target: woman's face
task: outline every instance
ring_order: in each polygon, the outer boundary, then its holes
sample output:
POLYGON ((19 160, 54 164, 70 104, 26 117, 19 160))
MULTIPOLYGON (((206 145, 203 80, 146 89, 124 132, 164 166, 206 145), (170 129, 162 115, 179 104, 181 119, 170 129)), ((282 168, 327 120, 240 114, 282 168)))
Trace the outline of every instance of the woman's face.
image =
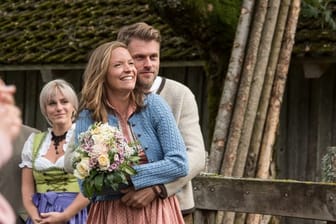
POLYGON ((57 90, 55 95, 54 95, 47 101, 46 106, 46 113, 48 118, 52 124, 53 126, 64 125, 68 125, 72 123, 72 116, 74 111, 74 107, 73 106, 70 102, 63 94, 61 91, 57 90))
POLYGON ((137 72, 134 65, 134 62, 128 50, 122 47, 118 47, 112 51, 112 53, 108 72, 107 77, 108 88, 113 92, 129 92, 133 90, 135 86, 136 80, 137 72))

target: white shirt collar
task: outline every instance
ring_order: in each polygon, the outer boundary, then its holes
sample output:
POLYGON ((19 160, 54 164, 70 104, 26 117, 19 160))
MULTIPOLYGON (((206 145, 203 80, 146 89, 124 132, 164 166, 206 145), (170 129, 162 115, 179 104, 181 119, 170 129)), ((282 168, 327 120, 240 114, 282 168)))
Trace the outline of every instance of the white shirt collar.
POLYGON ((152 85, 149 92, 157 92, 157 90, 158 90, 160 86, 162 81, 162 77, 158 76, 157 76, 152 85))

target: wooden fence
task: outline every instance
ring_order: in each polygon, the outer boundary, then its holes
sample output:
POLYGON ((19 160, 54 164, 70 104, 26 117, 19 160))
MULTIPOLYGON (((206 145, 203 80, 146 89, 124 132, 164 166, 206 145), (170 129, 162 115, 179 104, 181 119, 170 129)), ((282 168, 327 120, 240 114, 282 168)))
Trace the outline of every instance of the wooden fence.
POLYGON ((252 213, 269 215, 287 217, 291 217, 315 220, 330 221, 336 221, 336 184, 328 183, 305 182, 292 180, 272 180, 223 177, 214 175, 207 175, 203 176, 199 176, 193 180, 193 184, 196 208, 204 212, 204 215, 196 218, 194 224, 215 223, 207 214, 210 210, 214 211, 219 210, 237 212, 252 213))

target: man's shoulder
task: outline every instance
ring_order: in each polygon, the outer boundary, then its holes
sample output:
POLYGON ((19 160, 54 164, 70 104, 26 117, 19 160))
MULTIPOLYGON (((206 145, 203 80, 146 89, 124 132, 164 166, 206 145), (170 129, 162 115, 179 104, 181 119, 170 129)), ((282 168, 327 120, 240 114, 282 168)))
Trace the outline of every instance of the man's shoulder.
POLYGON ((39 132, 41 132, 37 129, 26 125, 22 125, 21 130, 22 133, 26 133, 29 134, 35 132, 33 133, 39 132))
POLYGON ((32 133, 36 133, 40 132, 39 130, 29 126, 23 125, 22 126, 20 130, 20 133, 16 140, 17 141, 25 141, 32 133))
MULTIPOLYGON (((24 125, 22 125, 20 131, 19 135, 18 135, 13 143, 14 154, 13 157, 17 156, 19 158, 20 158, 22 149, 24 145, 24 144, 32 133, 39 133, 40 131, 32 127, 24 125)), ((13 159, 15 158, 11 158, 13 159)))
POLYGON ((186 88, 189 89, 187 86, 182 83, 172 79, 166 78, 164 78, 166 83, 166 85, 171 86, 177 86, 182 88, 186 88))
POLYGON ((187 86, 180 82, 167 78, 165 78, 165 83, 162 89, 162 91, 166 91, 171 92, 169 91, 180 92, 185 92, 192 93, 190 89, 187 86))

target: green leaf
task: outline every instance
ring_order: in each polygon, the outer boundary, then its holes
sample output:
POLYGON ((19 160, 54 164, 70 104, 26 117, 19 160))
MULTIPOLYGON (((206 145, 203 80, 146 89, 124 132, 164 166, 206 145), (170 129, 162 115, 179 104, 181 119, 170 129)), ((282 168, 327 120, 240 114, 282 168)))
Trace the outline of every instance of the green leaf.
POLYGON ((94 191, 93 193, 93 189, 91 185, 90 180, 84 180, 83 183, 83 191, 84 195, 88 197, 88 198, 92 198, 94 191))
POLYGON ((115 172, 114 181, 114 183, 118 183, 118 184, 122 182, 123 180, 124 175, 120 172, 115 172))
POLYGON ((120 167, 122 171, 128 174, 128 175, 132 175, 136 174, 136 170, 132 167, 127 165, 123 166, 120 167))
POLYGON ((94 169, 93 168, 90 172, 90 175, 92 178, 96 176, 97 174, 98 176, 98 171, 94 169))
POLYGON ((131 161, 135 164, 138 164, 140 159, 140 157, 138 156, 132 156, 128 159, 131 161))
POLYGON ((115 189, 115 191, 119 189, 119 183, 113 183, 111 186, 114 191, 115 189))
POLYGON ((100 175, 96 175, 94 181, 95 188, 96 188, 98 192, 101 192, 102 190, 104 179, 104 175, 102 174, 100 175))
POLYGON ((114 181, 114 173, 110 173, 106 176, 106 180, 105 178, 106 182, 106 183, 108 186, 111 185, 114 181))

